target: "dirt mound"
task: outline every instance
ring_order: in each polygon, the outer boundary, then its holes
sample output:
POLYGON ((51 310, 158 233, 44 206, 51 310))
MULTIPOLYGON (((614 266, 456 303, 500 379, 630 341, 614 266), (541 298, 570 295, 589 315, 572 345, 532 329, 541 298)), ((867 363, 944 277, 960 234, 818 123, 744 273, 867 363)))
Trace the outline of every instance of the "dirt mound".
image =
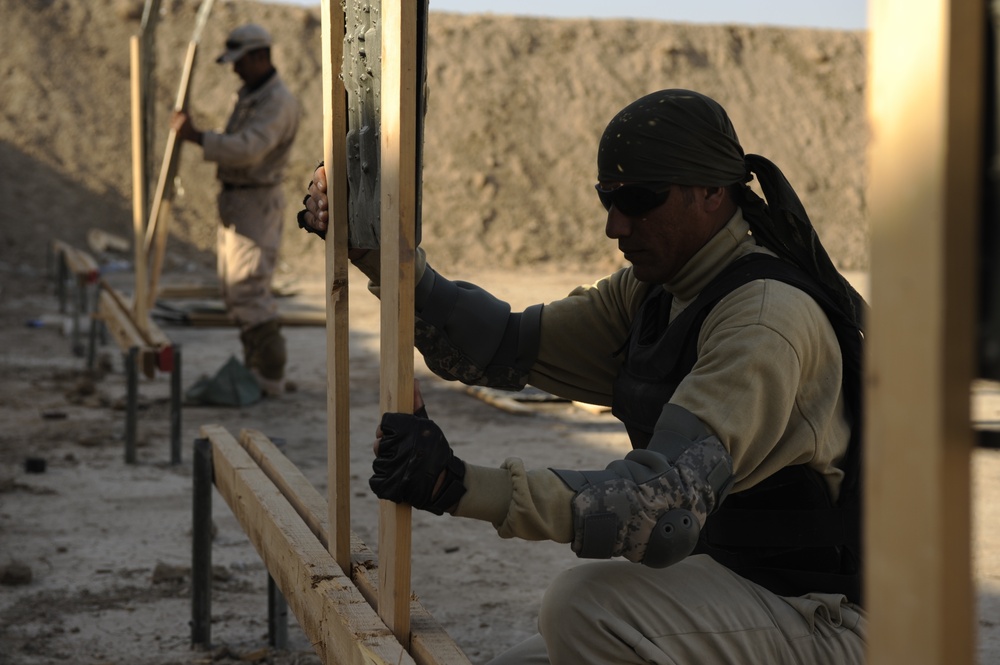
MULTIPOLYGON (((538 19, 432 13, 429 31, 429 93, 424 168, 423 240, 436 266, 454 270, 487 264, 500 268, 518 268, 541 263, 606 270, 620 264, 616 247, 603 236, 604 215, 593 193, 596 143, 605 124, 619 108, 645 93, 665 87, 690 87, 718 99, 729 111, 746 150, 768 156, 781 167, 797 189, 835 261, 848 270, 867 267, 864 150, 868 138, 863 109, 864 33, 632 21, 538 19)), ((0 189, 3 244, 12 257, 37 257, 49 236, 79 242, 91 226, 131 236, 128 39, 139 28, 142 0, 0 0, 0 40, 4 46, 4 103, 0 113, 0 189)), ((265 25, 274 33, 276 66, 307 108, 286 182, 288 205, 284 269, 322 266, 321 242, 296 230, 293 218, 322 145, 319 14, 316 9, 242 2, 217 2, 203 38, 191 96, 191 112, 202 126, 222 126, 238 81, 229 67, 213 64, 228 29, 249 19, 265 25)), ((211 265, 215 231, 214 170, 190 145, 184 149, 166 271, 211 265)), ((197 6, 195 0, 167 0, 156 34, 158 119, 155 144, 160 152, 197 6)))

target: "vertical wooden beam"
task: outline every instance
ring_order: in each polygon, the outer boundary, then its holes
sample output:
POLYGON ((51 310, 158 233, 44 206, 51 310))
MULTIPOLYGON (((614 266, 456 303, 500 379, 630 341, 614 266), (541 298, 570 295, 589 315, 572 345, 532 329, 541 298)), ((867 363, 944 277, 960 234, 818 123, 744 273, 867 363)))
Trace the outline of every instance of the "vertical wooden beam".
POLYGON ((324 160, 327 174, 330 220, 326 242, 327 338, 327 377, 328 503, 327 510, 331 532, 328 544, 329 550, 344 571, 351 571, 350 487, 349 336, 348 265, 348 193, 346 141, 347 117, 345 89, 339 75, 343 58, 345 19, 343 7, 339 1, 322 0, 322 50, 324 122, 324 160))
POLYGON ((134 316, 136 323, 143 330, 148 323, 148 304, 146 290, 148 276, 144 243, 147 202, 146 160, 145 145, 146 127, 143 103, 147 88, 147 82, 144 77, 146 69, 142 61, 142 44, 139 36, 132 36, 130 41, 131 85, 131 123, 133 194, 134 264, 135 282, 133 298, 134 316))
POLYGON ((145 161, 142 166, 144 190, 147 194, 142 219, 148 219, 149 213, 148 193, 152 188, 152 175, 154 171, 154 133, 148 130, 156 125, 157 107, 154 91, 155 87, 152 83, 156 66, 156 31, 160 18, 162 0, 145 0, 140 26, 142 75, 145 86, 141 103, 145 133, 143 137, 143 145, 145 161))
MULTIPOLYGON (((382 411, 413 412, 414 253, 415 249, 416 190, 417 8, 412 0, 382 0, 381 127, 381 323, 381 376, 380 405, 382 411)), ((382 501, 380 505, 379 554, 380 562, 379 614, 404 646, 409 646, 410 556, 411 545, 410 507, 382 501)))
POLYGON ((872 125, 870 204, 872 223, 872 313, 866 361, 866 603, 870 618, 869 665, 909 664, 966 665, 974 662, 973 589, 970 560, 970 457, 973 442, 969 398, 974 369, 975 233, 979 209, 984 4, 943 0, 872 0, 871 29, 869 108, 872 125))
MULTIPOLYGON (((169 210, 173 197, 173 183, 179 163, 182 143, 173 127, 169 130, 163 159, 152 201, 144 245, 149 255, 150 270, 148 292, 148 304, 150 308, 155 300, 165 254, 167 240, 169 236, 168 229, 169 210)), ((188 46, 182 71, 182 78, 174 110, 179 111, 186 110, 187 95, 197 51, 197 42, 191 41, 188 46)))

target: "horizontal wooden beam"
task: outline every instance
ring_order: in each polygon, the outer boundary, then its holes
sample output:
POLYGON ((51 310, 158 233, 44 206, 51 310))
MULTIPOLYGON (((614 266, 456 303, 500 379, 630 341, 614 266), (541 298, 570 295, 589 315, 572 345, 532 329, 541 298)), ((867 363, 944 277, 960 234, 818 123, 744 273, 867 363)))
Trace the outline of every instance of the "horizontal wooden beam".
POLYGON ((98 263, 91 255, 84 251, 73 247, 62 240, 54 240, 53 245, 53 251, 57 259, 61 259, 65 264, 70 272, 78 278, 90 283, 96 282, 100 276, 100 268, 98 263))
POLYGON ((124 295, 105 281, 101 285, 102 289, 102 293, 107 293, 114 299, 115 303, 132 322, 134 326, 138 329, 147 346, 155 348, 160 348, 171 345, 171 342, 165 333, 160 329, 151 321, 147 320, 144 326, 139 326, 135 318, 132 303, 128 301, 124 295))
POLYGON ((156 370, 173 371, 172 343, 167 337, 151 320, 147 320, 146 330, 142 330, 135 322, 132 308, 123 296, 112 287, 102 281, 95 317, 102 322, 121 350, 126 351, 133 348, 139 349, 139 365, 146 376, 152 379, 156 370))
MULTIPOLYGON (((328 536, 329 530, 327 502, 295 465, 278 449, 270 439, 259 431, 246 429, 240 432, 240 444, 293 508, 324 548, 329 548, 328 536)), ((460 648, 424 607, 416 600, 410 600, 411 627, 409 651, 418 665, 469 665, 470 661, 460 648)), ((352 580, 373 609, 377 610, 378 563, 375 555, 352 531, 351 540, 352 580)))
POLYGON ((274 483, 224 427, 206 424, 201 429, 201 435, 211 441, 215 484, 257 551, 310 641, 324 663, 358 663, 395 665, 415 662, 404 649, 274 483))
MULTIPOLYGON (((177 316, 183 324, 195 327, 236 327, 240 324, 225 311, 181 311, 177 316)), ((279 311, 276 319, 282 326, 295 327, 321 327, 326 325, 326 315, 324 311, 283 312, 279 311)))

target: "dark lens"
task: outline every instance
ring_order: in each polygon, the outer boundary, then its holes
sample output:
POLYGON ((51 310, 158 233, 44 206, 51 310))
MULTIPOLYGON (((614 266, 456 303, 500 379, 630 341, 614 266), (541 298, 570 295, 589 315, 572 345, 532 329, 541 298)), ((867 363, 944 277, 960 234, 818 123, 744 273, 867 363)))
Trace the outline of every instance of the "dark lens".
POLYGON ((625 186, 620 188, 614 197, 615 206, 619 211, 628 216, 638 216, 648 212, 663 203, 667 197, 667 192, 658 193, 643 187, 633 186, 625 186))
POLYGON ((610 210, 613 205, 618 211, 627 216, 633 217, 642 215, 663 204, 668 197, 669 189, 659 192, 638 185, 624 185, 611 190, 606 190, 597 185, 599 197, 606 210, 610 210))
POLYGON ((601 189, 600 185, 595 185, 600 201, 608 212, 614 203, 613 191, 601 189))
POLYGON ((237 50, 241 48, 242 44, 240 41, 228 40, 225 44, 227 50, 237 50))

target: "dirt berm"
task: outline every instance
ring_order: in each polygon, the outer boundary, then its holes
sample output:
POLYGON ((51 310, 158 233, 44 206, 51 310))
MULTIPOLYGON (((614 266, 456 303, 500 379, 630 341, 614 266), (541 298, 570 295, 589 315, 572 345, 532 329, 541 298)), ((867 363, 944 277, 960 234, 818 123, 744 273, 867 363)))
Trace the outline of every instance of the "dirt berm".
MULTIPOLYGON (((865 185, 865 33, 621 20, 560 20, 432 13, 429 25, 429 87, 424 166, 423 238, 434 265, 443 269, 481 266, 521 268, 542 264, 587 268, 596 274, 619 264, 616 247, 603 236, 604 213, 594 194, 596 143, 606 123, 622 106, 645 93, 668 87, 692 88, 715 98, 728 109, 746 151, 762 154, 779 165, 796 188, 836 263, 848 270, 867 268, 865 185)), ((138 31, 142 0, 0 0, 3 90, 0 111, 0 226, 5 252, 39 253, 50 236, 78 242, 90 226, 131 235, 129 37, 138 31)), ((190 99, 192 115, 203 127, 222 127, 239 81, 229 66, 214 64, 228 30, 245 21, 257 21, 273 32, 278 70, 303 103, 305 113, 287 176, 288 221, 284 246, 285 270, 322 266, 320 243, 295 229, 294 215, 322 149, 320 53, 321 30, 318 9, 233 1, 217 2, 203 36, 190 99)), ((202 161, 198 147, 184 146, 166 270, 182 269, 192 260, 211 265, 210 251, 215 238, 214 168, 202 161)), ((166 0, 157 32, 155 87, 158 98, 154 166, 158 170, 186 49, 195 22, 196 1, 166 0)))

